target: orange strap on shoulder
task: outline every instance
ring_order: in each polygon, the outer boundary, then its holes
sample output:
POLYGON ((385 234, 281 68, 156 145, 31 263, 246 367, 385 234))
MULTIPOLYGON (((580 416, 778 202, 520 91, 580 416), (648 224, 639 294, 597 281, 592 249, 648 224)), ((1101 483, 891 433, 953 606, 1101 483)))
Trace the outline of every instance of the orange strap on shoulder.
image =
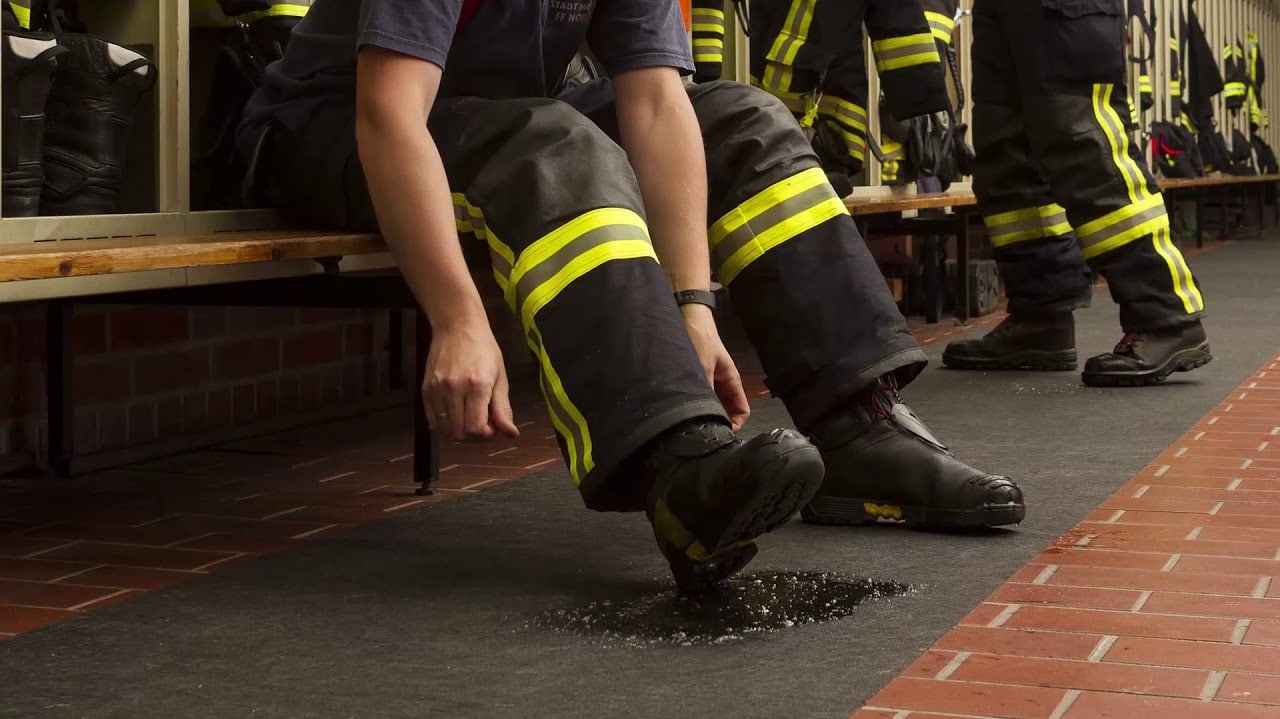
POLYGON ((691 30, 691 0, 679 0, 686 31, 691 30))

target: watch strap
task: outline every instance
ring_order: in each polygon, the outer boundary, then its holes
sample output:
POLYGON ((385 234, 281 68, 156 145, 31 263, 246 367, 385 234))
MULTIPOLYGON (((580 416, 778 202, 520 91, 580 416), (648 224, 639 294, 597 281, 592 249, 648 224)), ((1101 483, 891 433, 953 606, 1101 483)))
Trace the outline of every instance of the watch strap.
POLYGON ((716 305, 716 298, 713 292, 705 290, 692 289, 675 292, 676 304, 681 306, 689 304, 702 304, 714 309, 716 305))

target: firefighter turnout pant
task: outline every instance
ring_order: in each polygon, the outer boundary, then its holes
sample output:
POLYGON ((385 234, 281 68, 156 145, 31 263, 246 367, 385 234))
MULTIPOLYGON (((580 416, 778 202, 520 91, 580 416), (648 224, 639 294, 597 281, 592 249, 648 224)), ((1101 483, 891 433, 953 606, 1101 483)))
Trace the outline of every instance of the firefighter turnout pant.
MULTIPOLYGON (((646 486, 638 472, 637 451, 663 432, 687 420, 725 414, 707 382, 650 239, 637 181, 618 137, 612 87, 606 78, 572 89, 557 99, 439 99, 429 121, 452 185, 458 229, 485 242, 493 274, 517 318, 540 371, 540 384, 565 462, 588 507, 608 511, 642 510, 646 486)), ((745 84, 719 82, 688 86, 706 148, 710 253, 715 277, 725 286, 767 373, 767 386, 784 401, 798 426, 805 430, 886 374, 909 383, 926 362, 845 207, 828 182, 804 136, 780 102, 745 84)), ((350 108, 318 111, 307 127, 273 133, 278 139, 264 144, 264 193, 294 222, 354 231, 376 231, 376 222, 352 139, 350 108)))
POLYGON ((1124 0, 976 0, 973 14, 974 186, 1014 314, 1069 310, 1089 303, 1091 267, 1106 278, 1126 333, 1186 323, 1202 314, 1205 303, 1195 278, 1172 239, 1163 198, 1125 127, 1131 110, 1126 89, 1126 16, 1124 0))

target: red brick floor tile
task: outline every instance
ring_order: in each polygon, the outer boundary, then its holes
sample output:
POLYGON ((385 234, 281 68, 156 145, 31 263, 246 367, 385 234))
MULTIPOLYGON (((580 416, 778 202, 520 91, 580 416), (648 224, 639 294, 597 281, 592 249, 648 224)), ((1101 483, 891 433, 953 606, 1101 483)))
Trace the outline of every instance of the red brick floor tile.
POLYGON ((1226 595, 1252 595, 1257 588, 1260 577, 1225 575, 1195 574, 1099 567, 1059 566, 1047 577, 1044 584, 1053 585, 1126 589, 1145 591, 1189 592, 1199 594, 1208 593, 1226 595))
POLYGON ((1251 621, 1243 640, 1243 644, 1280 647, 1280 622, 1251 621))
MULTIPOLYGON (((1089 521, 1102 522, 1112 522, 1125 525, 1162 525, 1190 527, 1205 525, 1218 518, 1216 516, 1206 519, 1203 515, 1161 512, 1110 510, 1096 510, 1088 516, 1089 521)), ((1229 484, 1232 480, 1223 480, 1225 484, 1229 484)))
POLYGON ((928 650, 918 658, 902 672, 900 676, 931 679, 935 678, 957 658, 957 653, 934 650, 928 650))
POLYGON ((985 602, 977 607, 962 619, 959 623, 963 625, 986 626, 988 625, 1007 609, 1007 605, 1001 604, 987 603, 985 602))
POLYGON ((1227 617, 1241 619, 1280 620, 1280 599, 1241 597, 1225 597, 1221 596, 1158 592, 1151 595, 1143 608, 1142 612, 1227 617))
POLYGON ((44 560, 40 559, 25 559, 0 557, 0 579, 32 581, 53 581, 59 578, 92 568, 93 564, 44 560))
POLYGON ((1239 673, 1229 673, 1226 677, 1214 698, 1223 701, 1253 703, 1276 705, 1280 705, 1280 679, 1275 676, 1239 673))
POLYGON ((957 626, 940 639, 933 647, 939 650, 972 652, 990 654, 1061 659, 1086 659, 1097 649, 1104 639, 1102 634, 1018 630, 1005 628, 957 626))
POLYGON ((172 524, 182 528, 182 531, 191 532, 193 537, 211 534, 221 534, 266 539, 288 539, 326 527, 329 523, 306 522, 289 519, 266 520, 216 516, 200 514, 202 515, 179 515, 160 520, 157 524, 172 524))
POLYGON ((900 677, 893 680, 868 702, 867 706, 922 711, 949 712, 1014 719, 1048 719, 1067 693, 1056 689, 993 684, 979 684, 900 677))
POLYGON ((1137 637, 1119 637, 1102 659, 1106 661, 1158 666, 1197 668, 1216 670, 1280 674, 1280 647, 1245 645, 1211 642, 1195 642, 1137 637))
POLYGON ((1178 669, 1081 661, 1071 661, 988 655, 974 655, 965 659, 947 679, 957 681, 995 683, 1172 696, 1198 697, 1210 674, 1207 670, 1178 669))
POLYGON ((899 712, 884 710, 877 710, 861 709, 853 714, 849 719, 898 719, 899 712))
POLYGON ((1204 702, 1196 700, 1100 693, 1085 693, 1078 697, 1066 713, 1063 719, 1276 719, 1276 709, 1221 702, 1204 702))
POLYGON ((1206 526, 1201 528, 1198 536, 1199 540, 1211 540, 1235 542, 1246 542, 1269 543, 1274 547, 1280 547, 1280 529, 1241 527, 1206 526))
POLYGON ((25 532, 27 536, 67 541, 77 541, 81 540, 162 547, 188 540, 200 535, 199 531, 169 523, 158 523, 141 526, 118 526, 63 522, 59 522, 40 526, 25 532))
POLYGON ((259 554, 279 551, 297 545, 294 541, 232 535, 212 534, 175 545, 176 548, 222 552, 259 554))
POLYGON ((1193 514, 1211 514, 1220 503, 1211 501, 1197 500, 1151 499, 1143 497, 1135 498, 1129 496, 1118 496, 1107 500, 1100 507, 1104 509, 1114 509, 1144 511, 1177 512, 1193 514))
POLYGON ((1085 548, 1052 546, 1046 549, 1032 561, 1039 563, 1054 564, 1070 566, 1084 566, 1160 570, 1173 558, 1173 554, 1127 552, 1085 548))
POLYGON ((109 587, 123 589, 134 589, 147 590, 163 588, 202 575, 194 572, 117 566, 99 566, 66 580, 93 586, 109 587))
POLYGON ((1269 576, 1280 575, 1280 561, 1259 559, 1198 556, 1182 556, 1173 567, 1172 572, 1190 572, 1214 574, 1229 574, 1253 576, 1269 576))
POLYGON ((143 595, 146 590, 136 589, 115 589, 113 594, 109 594, 98 600, 76 607, 78 611, 86 612, 98 609, 143 595))
POLYGON ((1128 610, 1142 597, 1142 592, 1134 590, 1118 590, 1082 587, 1019 584, 1005 584, 996 590, 990 597, 990 601, 1032 605, 1048 605, 1095 609, 1128 610))
POLYGON ((117 593, 119 589, 54 583, 7 580, 0 580, 0 605, 15 605, 72 610, 117 593))
POLYGON ((1141 637, 1153 637, 1215 641, 1229 641, 1235 628, 1235 621, 1226 619, 1177 616, 1033 606, 1020 607, 1003 625, 1012 628, 1088 632, 1141 637))
MULTIPOLYGON (((1277 544, 1237 541, 1171 539, 1152 538, 1144 536, 1108 536, 1104 535, 1092 539, 1087 546, 1091 548, 1161 553, 1168 555, 1175 554, 1220 557, 1234 557, 1268 559, 1274 558, 1277 550, 1277 544)), ((1172 530, 1170 534, 1176 533, 1186 537, 1189 531, 1174 527, 1150 527, 1155 529, 1172 530)))
POLYGON ((45 558, 103 564, 161 569, 196 570, 234 556, 227 553, 165 548, 154 548, 129 545, 87 542, 78 542, 48 553, 45 558))
POLYGON ((42 552, 67 544, 67 541, 50 540, 11 534, 0 535, 0 557, 23 557, 42 552))
POLYGON ((75 615, 72 611, 54 609, 4 605, 0 605, 0 632, 11 634, 16 634, 34 630, 60 620, 75 615))

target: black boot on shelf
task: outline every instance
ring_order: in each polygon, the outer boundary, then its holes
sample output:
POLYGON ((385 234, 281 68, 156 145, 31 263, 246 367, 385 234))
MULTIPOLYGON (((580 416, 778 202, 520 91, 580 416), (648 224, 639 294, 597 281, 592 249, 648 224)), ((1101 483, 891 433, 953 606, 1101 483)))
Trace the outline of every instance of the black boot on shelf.
POLYGON ((44 185, 41 200, 41 215, 63 215, 115 214, 136 112, 144 94, 152 89, 156 81, 156 69, 153 63, 135 51, 91 35, 66 33, 57 35, 58 41, 68 52, 59 59, 48 103, 44 152, 44 185))

